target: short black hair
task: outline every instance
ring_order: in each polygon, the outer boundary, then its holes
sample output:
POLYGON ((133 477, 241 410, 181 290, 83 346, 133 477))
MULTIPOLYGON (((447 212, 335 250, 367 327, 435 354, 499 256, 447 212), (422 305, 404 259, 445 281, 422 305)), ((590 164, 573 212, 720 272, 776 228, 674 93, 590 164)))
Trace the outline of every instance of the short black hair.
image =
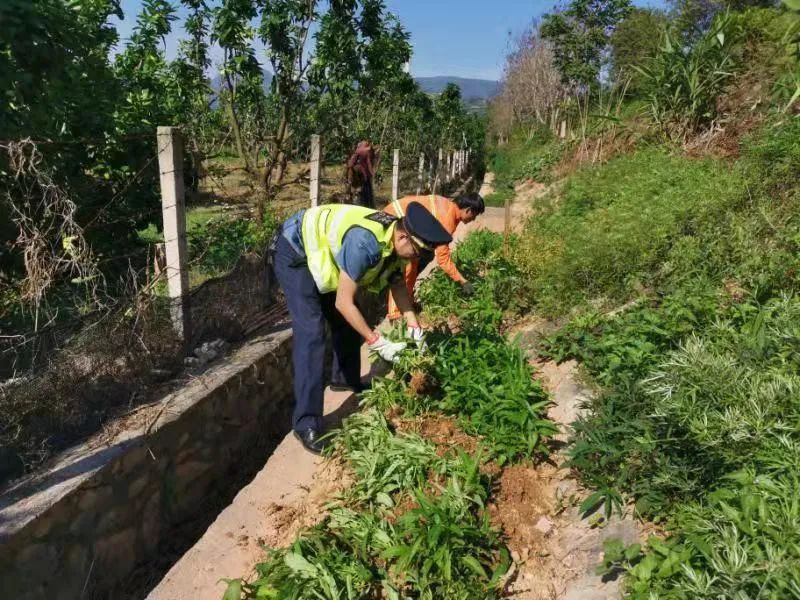
POLYGON ((485 204, 483 198, 477 192, 471 192, 473 193, 464 194, 456 198, 455 201, 457 205, 460 209, 471 209, 475 215, 479 215, 485 213, 485 204))

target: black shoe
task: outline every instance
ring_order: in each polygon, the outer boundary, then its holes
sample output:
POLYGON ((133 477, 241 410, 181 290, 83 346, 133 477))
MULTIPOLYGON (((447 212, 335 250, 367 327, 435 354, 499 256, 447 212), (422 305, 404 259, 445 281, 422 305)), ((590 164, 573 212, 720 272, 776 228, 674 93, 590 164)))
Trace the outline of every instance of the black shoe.
POLYGON ((328 439, 321 440, 322 434, 315 429, 309 428, 301 432, 294 431, 295 436, 310 453, 320 455, 328 444, 328 439))
POLYGON ((349 392, 359 394, 366 390, 369 387, 363 384, 358 384, 358 386, 353 386, 346 383, 338 383, 332 382, 329 387, 332 391, 337 392, 349 392))

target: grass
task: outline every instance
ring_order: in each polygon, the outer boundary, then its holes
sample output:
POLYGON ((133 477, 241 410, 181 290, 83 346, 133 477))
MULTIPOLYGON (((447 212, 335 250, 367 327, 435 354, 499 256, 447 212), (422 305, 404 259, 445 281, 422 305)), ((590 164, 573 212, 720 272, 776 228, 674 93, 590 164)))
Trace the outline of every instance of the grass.
POLYGON ((545 343, 545 353, 558 361, 576 357, 599 388, 588 413, 576 422, 568 462, 594 492, 584 505, 586 511, 604 504, 607 511, 625 511, 631 501, 638 516, 659 523, 669 534, 639 547, 610 546, 602 569, 621 568, 628 572, 627 591, 631 598, 800 598, 800 562, 796 545, 800 526, 795 473, 800 465, 800 379, 798 277, 800 173, 800 120, 777 117, 743 143, 743 156, 734 163, 689 158, 657 148, 644 148, 601 165, 580 170, 567 181, 561 196, 541 207, 516 246, 514 256, 537 311, 565 320, 562 328, 545 343))
POLYGON ((694 240, 697 228, 708 224, 742 201, 743 178, 724 164, 711 160, 689 160, 653 147, 613 159, 607 164, 584 169, 568 180, 561 197, 529 224, 515 257, 518 265, 532 282, 540 309, 551 316, 591 300, 613 305, 637 295, 678 271, 704 269, 703 261, 691 266, 672 250, 687 246, 694 240))
MULTIPOLYGON (((347 418, 334 441, 332 452, 344 461, 355 480, 332 504, 322 524, 302 532, 289 548, 270 550, 266 560, 257 567, 256 581, 230 581, 225 600, 244 598, 399 598, 483 600, 498 598, 512 559, 499 531, 491 526, 486 508, 494 480, 480 469, 489 460, 514 462, 530 458, 544 450, 544 440, 555 428, 542 416, 545 394, 531 379, 531 371, 518 350, 496 333, 506 306, 498 301, 500 237, 481 233, 470 237, 462 245, 456 258, 464 269, 477 268, 478 260, 490 275, 479 282, 476 297, 466 300, 444 292, 428 301, 438 315, 467 305, 472 317, 460 335, 430 335, 428 352, 406 351, 392 378, 377 380, 362 399, 362 411, 347 418), (404 410, 410 415, 434 412, 454 414, 465 428, 480 437, 474 456, 455 449, 442 453, 430 442, 417 435, 396 431, 383 413, 388 410, 404 410), (424 371, 432 382, 424 390, 414 387, 414 380, 424 371)), ((444 290, 440 281, 433 290, 444 290)))
POLYGON ((514 187, 518 182, 528 179, 532 179, 542 183, 550 183, 550 168, 558 161, 566 147, 552 136, 548 130, 542 130, 531 136, 516 136, 511 138, 505 147, 495 149, 490 158, 490 169, 495 175, 495 192, 484 199, 488 207, 503 207, 506 200, 515 197, 514 187))

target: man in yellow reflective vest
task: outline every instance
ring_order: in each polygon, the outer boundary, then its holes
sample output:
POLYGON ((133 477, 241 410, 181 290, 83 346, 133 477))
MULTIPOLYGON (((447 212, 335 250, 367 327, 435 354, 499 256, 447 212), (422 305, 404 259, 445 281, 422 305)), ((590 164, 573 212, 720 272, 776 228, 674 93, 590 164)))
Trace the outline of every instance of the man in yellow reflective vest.
MULTIPOLYGON (((459 196, 454 201, 438 195, 418 196, 408 196, 392 202, 384 211, 395 216, 403 216, 408 206, 415 201, 427 208, 449 234, 453 235, 459 224, 468 224, 485 212, 485 204, 483 198, 477 193, 470 193, 459 196)), ((460 285, 465 295, 471 295, 474 291, 472 286, 462 275, 452 259, 449 245, 441 245, 434 250, 437 263, 448 276, 460 285)), ((414 289, 419 273, 423 271, 430 260, 410 260, 405 270, 405 279, 407 291, 412 303, 414 302, 414 289)), ((392 293, 389 294, 388 319, 395 320, 402 316, 392 293)))
POLYGON ((403 280, 403 270, 408 260, 417 260, 440 245, 449 243, 453 239, 423 205, 417 203, 409 205, 402 219, 370 208, 347 205, 325 205, 298 212, 287 220, 278 230, 270 248, 276 276, 284 292, 292 322, 295 408, 293 419, 294 432, 306 449, 319 454, 325 444, 321 443, 324 384, 325 321, 330 324, 334 351, 332 388, 360 391, 360 348, 362 339, 385 360, 394 361, 407 344, 390 342, 371 328, 355 303, 356 290, 361 287, 376 293, 390 286, 399 309, 406 319, 409 339, 420 343, 423 335, 403 280))

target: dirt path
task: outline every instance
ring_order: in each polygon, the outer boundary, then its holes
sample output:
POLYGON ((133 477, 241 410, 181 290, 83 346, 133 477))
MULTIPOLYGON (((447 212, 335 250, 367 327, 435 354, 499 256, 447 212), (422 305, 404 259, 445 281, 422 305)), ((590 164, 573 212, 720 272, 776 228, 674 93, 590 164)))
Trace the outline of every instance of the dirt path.
MULTIPOLYGON (((219 516, 196 545, 173 567, 155 590, 148 596, 148 600, 219 600, 226 586, 221 579, 247 576, 264 556, 261 544, 276 545, 288 544, 300 528, 314 524, 323 517, 325 501, 347 483, 341 466, 328 464, 304 451, 290 434, 283 441, 258 475, 219 516)), ((618 536, 630 544, 640 536, 635 522, 614 520, 602 527, 593 527, 579 515, 576 507, 585 495, 567 470, 559 468, 564 458, 556 454, 550 464, 509 467, 502 476, 494 509, 508 536, 515 563, 508 588, 510 598, 529 600, 600 600, 620 597, 618 582, 605 582, 593 573, 601 558, 603 540, 618 536)), ((587 394, 576 382, 574 363, 556 364, 536 364, 538 375, 552 394, 554 402, 549 414, 565 432, 578 415, 587 394)), ((504 227, 504 208, 489 208, 476 222, 457 231, 456 242, 472 231, 484 228, 501 233, 504 227)), ((512 206, 514 228, 520 230, 533 200, 543 189, 529 187, 520 190, 512 206)), ((327 391, 325 406, 333 423, 355 408, 354 399, 327 391)), ((522 339, 539 336, 540 323, 519 329, 522 339)), ((488 174, 480 193, 491 193, 492 175, 488 174)))
MULTIPOLYGON (((521 470, 517 475, 517 496, 514 500, 521 517, 512 531, 506 524, 517 572, 509 588, 509 597, 525 600, 596 600, 621 598, 620 582, 600 577, 594 573, 602 558, 604 541, 611 538, 620 538, 627 544, 639 541, 642 536, 637 521, 613 518, 607 523, 602 520, 595 526, 591 518, 583 519, 577 508, 588 493, 581 489, 569 470, 555 466, 563 464, 564 456, 557 452, 551 463, 521 470)), ((537 375, 551 394, 553 402, 548 416, 562 428, 559 441, 566 441, 570 424, 575 421, 590 394, 577 383, 575 362, 561 364, 547 363, 536 365, 537 375)), ((522 335, 538 333, 534 326, 517 331, 522 335)))

